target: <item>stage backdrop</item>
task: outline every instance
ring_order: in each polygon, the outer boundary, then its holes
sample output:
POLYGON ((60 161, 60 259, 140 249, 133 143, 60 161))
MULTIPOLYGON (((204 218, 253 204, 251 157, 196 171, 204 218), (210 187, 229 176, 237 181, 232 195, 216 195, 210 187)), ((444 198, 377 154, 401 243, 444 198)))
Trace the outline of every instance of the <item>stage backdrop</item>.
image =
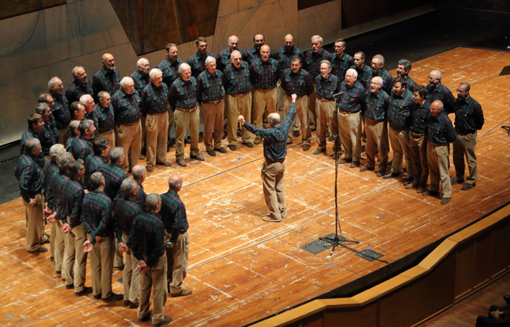
POLYGON ((266 36, 266 42, 273 50, 282 47, 285 33, 293 33, 297 46, 304 50, 310 49, 310 37, 315 34, 323 36, 325 43, 330 43, 341 37, 346 38, 401 21, 436 9, 433 0, 367 0, 362 3, 358 0, 26 0, 22 1, 9 1, 3 5, 0 17, 0 103, 0 146, 19 140, 23 131, 27 128, 27 116, 34 112, 37 98, 40 93, 48 91, 47 81, 54 76, 60 76, 66 89, 72 81, 71 69, 77 65, 85 67, 90 81, 97 70, 101 68, 101 55, 106 52, 112 53, 122 76, 131 74, 136 68, 136 60, 142 56, 148 58, 153 68, 165 57, 164 46, 170 42, 179 44, 179 56, 185 60, 196 51, 194 40, 199 36, 207 36, 210 52, 216 54, 227 46, 227 36, 234 34, 240 37, 239 47, 243 50, 253 46, 253 34, 260 32, 266 36))

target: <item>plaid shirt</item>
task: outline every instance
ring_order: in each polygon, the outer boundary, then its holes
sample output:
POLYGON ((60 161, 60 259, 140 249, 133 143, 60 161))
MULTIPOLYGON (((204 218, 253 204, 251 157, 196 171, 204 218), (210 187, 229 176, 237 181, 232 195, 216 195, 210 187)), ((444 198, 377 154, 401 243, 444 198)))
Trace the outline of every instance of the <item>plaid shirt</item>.
POLYGON ((225 92, 223 88, 223 73, 217 69, 214 73, 214 75, 210 74, 207 70, 203 72, 198 76, 197 81, 197 97, 198 101, 218 101, 224 98, 225 92))
POLYGON ((95 107, 94 112, 98 113, 98 124, 97 128, 99 131, 99 133, 103 133, 112 131, 114 129, 115 125, 115 121, 114 110, 110 103, 106 108, 101 106, 99 102, 95 107))
POLYGON ((340 92, 340 86, 341 82, 339 78, 335 75, 329 74, 327 79, 323 79, 322 75, 318 75, 315 79, 315 83, 317 91, 317 96, 319 99, 334 100, 333 95, 340 92))
POLYGON ((370 89, 366 91, 366 95, 365 102, 366 103, 365 116, 373 120, 386 120, 386 113, 388 109, 390 100, 390 96, 381 88, 378 94, 372 93, 370 89))
POLYGON ((388 121, 390 126, 396 129, 404 129, 410 127, 411 108, 414 103, 413 94, 406 88, 403 93, 399 97, 392 93, 388 111, 388 121))
POLYGON ((66 148, 66 152, 71 152, 73 140, 77 137, 76 136, 72 136, 68 129, 68 137, 66 141, 65 148, 66 148))
MULTIPOLYGON (((60 186, 64 183, 65 179, 64 178, 64 174, 60 173, 60 171, 58 171, 58 172, 50 176, 51 177, 49 183, 50 192, 52 196, 51 200, 48 200, 48 204, 49 208, 53 211, 56 211, 61 195, 59 191, 60 190, 60 186)), ((57 215, 56 219, 59 218, 57 215)))
POLYGON ((151 81, 149 74, 144 74, 146 75, 141 74, 139 70, 138 69, 130 75, 134 82, 135 90, 140 93, 151 81))
POLYGON ((361 83, 366 90, 370 87, 370 83, 372 78, 373 71, 372 70, 368 65, 364 64, 363 64, 362 68, 356 68, 355 64, 350 67, 351 68, 356 70, 358 74, 357 81, 361 83))
POLYGON ((59 175, 59 170, 58 166, 55 161, 50 160, 46 164, 44 168, 43 188, 43 192, 46 202, 48 202, 48 206, 51 210, 55 210, 54 197, 56 195, 58 195, 58 191, 55 195, 51 187, 52 185, 51 181, 52 181, 54 175, 59 175))
POLYGON ((447 115, 442 111, 437 118, 431 115, 429 117, 427 121, 427 140, 433 143, 438 144, 443 144, 452 143, 457 140, 457 135, 454 129, 451 121, 447 115))
POLYGON ((141 99, 135 89, 132 94, 127 94, 120 88, 112 97, 111 103, 114 110, 115 123, 120 124, 133 124, 138 122, 141 116, 140 105, 141 99))
POLYGON ((122 234, 130 235, 132 230, 133 223, 138 214, 141 212, 140 207, 136 203, 131 200, 127 200, 122 196, 117 198, 113 201, 112 208, 116 223, 115 224, 115 234, 118 242, 124 242, 122 238, 122 234))
POLYGON ((435 91, 430 83, 427 87, 427 96, 426 100, 430 105, 434 101, 438 100, 442 101, 444 106, 444 110, 448 113, 452 113, 455 111, 454 107, 455 99, 450 90, 441 83, 435 91))
POLYGON ((356 80, 350 88, 345 81, 341 82, 340 91, 342 94, 341 99, 338 105, 340 110, 353 113, 364 111, 365 107, 365 102, 366 92, 364 86, 356 80))
POLYGON ((251 124, 247 123, 244 124, 245 128, 252 133, 264 139, 264 156, 267 160, 274 161, 285 159, 287 152, 287 138, 293 119, 295 112, 295 103, 292 103, 288 113, 283 123, 273 128, 262 129, 251 124))
POLYGON ((165 228, 167 232, 171 234, 171 241, 173 242, 178 238, 179 234, 187 231, 189 227, 184 203, 181 200, 179 196, 176 192, 170 190, 165 193, 161 194, 161 217, 165 228))
POLYGON ((275 56, 276 54, 276 59, 278 62, 280 70, 280 74, 281 73, 285 70, 290 68, 291 64, 291 61, 294 56, 299 56, 301 59, 303 63, 304 61, 304 55, 302 51, 298 48, 293 46, 292 50, 288 52, 286 52, 285 47, 282 47, 277 50, 275 56))
POLYGON ((181 77, 180 77, 174 81, 170 88, 169 94, 169 102, 173 110, 177 108, 184 109, 192 109, 196 107, 197 103, 197 99, 196 95, 197 85, 195 77, 192 76, 188 82, 184 82, 181 77))
POLYGON ((305 59, 303 63, 303 67, 307 72, 311 74, 314 80, 316 76, 320 75, 320 62, 324 60, 327 60, 331 62, 332 58, 332 57, 331 53, 330 53, 324 49, 319 53, 317 54, 311 50, 307 51, 304 55, 305 59))
POLYGON ((52 146, 58 142, 58 139, 55 139, 55 134, 49 122, 45 122, 45 123, 42 128, 42 131, 38 134, 38 138, 40 141, 42 149, 42 154, 43 152, 45 156, 49 156, 49 151, 51 147, 52 146))
POLYGON ((69 224, 72 229, 80 224, 80 219, 82 207, 82 201, 85 194, 83 188, 79 182, 71 179, 67 173, 62 176, 62 184, 60 185, 59 192, 60 195, 57 204, 57 219, 62 221, 64 223, 68 223, 67 217, 69 219, 69 224))
POLYGON ((217 69, 221 71, 223 71, 226 67, 228 65, 232 62, 230 60, 231 52, 230 50, 227 46, 227 48, 219 52, 216 58, 217 65, 217 69))
POLYGON ((484 123, 484 118, 482 109, 480 105, 476 100, 469 96, 465 101, 461 101, 461 100, 457 98, 454 104, 455 120, 455 128, 460 132, 469 134, 481 129, 484 123))
MULTIPOLYGON (((372 74, 371 79, 374 77, 378 76, 382 78, 383 79, 383 83, 382 88, 387 94, 391 94, 391 93, 393 86, 393 78, 389 72, 386 69, 382 68, 381 69, 378 74, 372 71, 372 74)), ((370 86, 370 80, 367 85, 370 86)))
POLYGON ((89 187, 90 189, 90 177, 93 173, 97 172, 101 172, 101 170, 102 166, 106 164, 106 158, 100 155, 96 155, 92 153, 92 154, 88 155, 84 161, 84 166, 86 170, 85 172, 84 179, 88 189, 89 187))
POLYGON ((43 188, 43 183, 44 181, 42 172, 38 165, 34 159, 31 155, 21 155, 19 158, 18 163, 15 169, 15 175, 19 183, 19 187, 21 196, 25 202, 29 203, 31 198, 35 198, 35 195, 40 192, 43 188))
POLYGON ((83 199, 80 220, 85 229, 86 232, 91 235, 91 239, 89 240, 92 244, 96 243, 95 237, 98 236, 103 237, 107 237, 111 236, 115 223, 111 216, 111 199, 102 191, 96 190, 85 194, 83 199))
POLYGON ((111 95, 115 93, 116 91, 120 90, 120 76, 117 68, 114 68, 113 71, 109 72, 103 67, 93 76, 92 87, 93 93, 95 101, 98 102, 97 94, 101 91, 106 91, 111 95))
POLYGON ((71 145, 70 151, 72 154, 75 160, 81 159, 85 161, 88 155, 93 154, 93 150, 92 148, 91 141, 80 135, 79 137, 74 138, 74 139, 71 145))
POLYGON ((282 73, 281 84, 282 88, 288 96, 295 94, 299 97, 312 94, 314 90, 314 86, 312 77, 306 70, 300 69, 297 73, 293 73, 291 69, 287 69, 282 73))
POLYGON ((127 246, 132 250, 134 256, 140 261, 144 260, 147 266, 151 267, 157 264, 158 260, 165 252, 165 231, 160 214, 153 212, 142 212, 135 218, 127 246), (143 259, 146 255, 147 260, 143 259))
POLYGON ((163 83, 159 86, 161 87, 157 87, 151 82, 141 91, 140 96, 141 100, 140 104, 140 108, 143 116, 146 116, 148 114, 154 114, 163 113, 167 111, 168 99, 169 94, 167 84, 163 83))
POLYGON ((206 70, 205 63, 205 59, 210 56, 214 58, 215 58, 213 54, 206 52, 206 55, 203 57, 200 56, 198 52, 193 55, 187 60, 188 65, 190 65, 191 69, 192 76, 196 78, 204 71, 206 70))
POLYGON ((226 93, 230 95, 241 94, 245 94, 251 91, 251 87, 249 69, 248 63, 243 61, 240 67, 236 68, 233 64, 229 64, 224 70, 223 74, 224 82, 224 86, 226 93))
POLYGON ((87 80, 85 84, 83 85, 79 85, 75 79, 68 88, 65 93, 65 95, 69 103, 71 103, 75 101, 79 101, 81 96, 87 94, 92 95, 92 88, 91 83, 87 80))
MULTIPOLYGON (((261 55, 260 50, 256 50, 255 46, 253 46, 243 52, 242 53, 242 60, 248 63, 248 65, 251 65, 256 59, 260 59, 261 55)), ((274 51, 270 49, 270 58, 276 59, 276 55, 274 51)))
POLYGON ((257 59, 253 61, 249 68, 250 76, 250 81, 253 86, 257 89, 262 89, 266 90, 275 88, 280 74, 278 62, 275 59, 269 58, 269 60, 265 62, 260 59, 257 59))
POLYGON ((413 92, 414 88, 417 87, 417 83, 415 83, 413 79, 408 76, 405 77, 405 78, 407 82, 407 84, 406 88, 412 92, 413 92))
POLYGON ((146 200, 146 194, 144 191, 143 185, 139 182, 140 181, 135 180, 139 187, 139 192, 138 196, 134 199, 132 200, 143 210, 147 209, 146 208, 145 202, 146 200))
POLYGON ((71 120, 71 114, 69 109, 68 102, 64 95, 55 95, 50 92, 52 96, 54 103, 54 107, 52 113, 55 119, 57 129, 67 128, 71 120))
POLYGON ((102 166, 100 170, 103 175, 105 179, 105 188, 104 192, 109 196, 112 201, 115 199, 120 189, 120 185, 124 179, 128 178, 128 177, 124 170, 123 166, 118 164, 110 163, 102 166))
POLYGON ((181 58, 177 58, 176 62, 172 63, 167 59, 169 58, 166 58, 155 67, 158 68, 163 71, 163 82, 170 88, 172 84, 180 75, 178 71, 180 64, 184 62, 181 58))
POLYGON ((421 106, 415 102, 411 107, 412 115, 410 128, 414 133, 421 134, 425 133, 427 129, 427 122, 430 115, 430 104, 423 102, 425 103, 421 106))
MULTIPOLYGON (((25 154, 25 151, 24 146, 27 140, 31 138, 36 138, 40 140, 39 135, 42 134, 42 130, 41 133, 36 133, 30 128, 28 128, 22 135, 20 142, 21 144, 20 150, 20 154, 25 154)), ((44 167, 44 155, 43 151, 41 151, 38 157, 34 158, 35 161, 39 167, 39 168, 43 169, 44 167)), ((41 146, 42 148, 42 143, 41 146)))
POLYGON ((333 53, 331 59, 332 70, 331 73, 337 76, 342 81, 344 81, 346 72, 350 67, 354 65, 353 57, 345 53, 343 53, 342 57, 339 58, 336 53, 333 53))

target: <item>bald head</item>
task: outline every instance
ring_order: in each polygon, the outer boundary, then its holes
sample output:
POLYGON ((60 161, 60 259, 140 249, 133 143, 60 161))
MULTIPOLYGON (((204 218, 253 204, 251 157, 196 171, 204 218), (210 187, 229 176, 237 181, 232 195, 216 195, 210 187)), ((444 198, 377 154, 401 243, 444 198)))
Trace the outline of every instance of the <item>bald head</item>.
POLYGON ((441 113, 443 109, 443 105, 442 101, 438 100, 434 100, 436 101, 433 101, 430 107, 431 115, 435 117, 438 117, 441 113))
POLYGON ((146 169, 144 165, 138 164, 134 166, 133 165, 132 170, 133 178, 137 181, 141 183, 143 183, 146 177, 146 169))
POLYGON ((178 192, 181 190, 183 181, 181 176, 179 175, 173 175, 171 176, 170 176, 168 181, 170 190, 175 191, 173 192, 178 192))
POLYGON ((272 128, 276 126, 280 125, 281 121, 280 115, 277 113, 272 113, 268 115, 268 122, 270 126, 270 128, 272 128))
POLYGON ((270 47, 267 45, 262 45, 260 50, 261 58, 262 61, 267 62, 269 60, 270 54, 270 47))

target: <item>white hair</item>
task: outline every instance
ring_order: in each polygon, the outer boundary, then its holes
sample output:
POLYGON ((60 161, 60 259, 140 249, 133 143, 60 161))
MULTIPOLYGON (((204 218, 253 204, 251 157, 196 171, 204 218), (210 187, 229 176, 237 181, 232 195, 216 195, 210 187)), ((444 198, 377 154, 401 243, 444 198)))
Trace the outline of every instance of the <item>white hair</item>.
POLYGON ((346 74, 350 72, 351 72, 354 77, 357 78, 358 76, 358 74, 356 70, 352 68, 351 68, 347 70, 346 73, 346 74))
POLYGON ((187 68, 191 69, 191 67, 186 63, 182 63, 179 67, 179 73, 180 73, 186 69, 189 69, 187 68))
POLYGON ((212 62, 214 61, 215 63, 216 61, 215 57, 212 56, 208 56, 205 60, 205 65, 207 65, 212 62))
POLYGON ((152 69, 149 73, 149 76, 151 80, 155 78, 156 73, 158 73, 159 72, 162 76, 162 71, 160 69, 156 68, 152 69))
POLYGON ((323 38, 319 35, 315 35, 311 37, 311 39, 312 43, 314 39, 319 39, 319 40, 322 45, 323 41, 323 38))
POLYGON ((78 75, 76 71, 78 71, 76 70, 80 68, 84 70, 85 70, 84 67, 80 66, 76 66, 72 69, 72 73, 73 77, 77 77, 77 75, 78 75))
POLYGON ((88 102, 87 98, 92 97, 88 94, 85 94, 81 96, 79 100, 80 104, 85 105, 83 106, 87 106, 88 102))
POLYGON ((120 86, 123 88, 127 87, 128 83, 133 83, 134 85, 133 79, 131 78, 132 77, 126 76, 125 77, 124 76, 120 82, 120 86))
POLYGON ((60 80, 59 78, 55 76, 56 77, 51 78, 48 83, 48 87, 50 88, 57 83, 58 80, 60 80))
POLYGON ((140 58, 137 62, 137 67, 141 67, 143 64, 145 62, 149 63, 149 61, 145 58, 140 58))
POLYGON ((232 59, 234 54, 239 54, 242 58, 242 55, 240 51, 236 50, 234 50, 231 54, 230 58, 231 57, 232 59))

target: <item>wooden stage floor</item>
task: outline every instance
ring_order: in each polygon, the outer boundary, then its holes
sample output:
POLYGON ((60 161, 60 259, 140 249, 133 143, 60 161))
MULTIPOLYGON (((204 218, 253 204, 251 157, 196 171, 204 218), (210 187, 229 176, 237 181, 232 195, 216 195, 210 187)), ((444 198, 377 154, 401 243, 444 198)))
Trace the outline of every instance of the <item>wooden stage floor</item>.
MULTIPOLYGON (((263 153, 261 144, 252 149, 241 146, 238 151, 212 157, 206 156, 206 162, 190 161, 188 167, 155 168, 145 183, 145 192, 165 192, 169 174, 181 174, 186 185, 180 194, 187 208, 190 225, 190 247, 189 272, 184 284, 193 290, 193 295, 183 298, 168 298, 166 312, 174 317, 173 326, 238 326, 248 324, 321 295, 385 266, 381 261, 369 262, 344 249, 338 249, 333 257, 329 257, 329 251, 314 255, 300 249, 302 245, 334 232, 334 161, 326 155, 312 156, 318 142, 313 140, 311 150, 304 153, 296 141, 288 152, 285 180, 288 218, 279 224, 262 222, 261 218, 266 212, 260 178, 263 153)), ((358 250, 372 249, 384 255, 382 259, 391 263, 465 226, 510 200, 510 159, 508 152, 510 138, 500 125, 510 125, 510 76, 498 77, 499 72, 510 60, 510 53, 466 48, 458 48, 414 63, 411 75, 418 84, 426 84, 429 72, 436 68, 443 71, 443 83, 455 92, 457 84, 464 81, 471 83, 471 95, 480 102, 484 110, 485 124, 479 135, 477 150, 480 177, 476 187, 469 191, 460 191, 461 184, 453 186, 452 202, 442 207, 439 200, 408 190, 396 179, 385 180, 368 171, 363 173, 342 164, 339 169, 338 194, 340 218, 344 236, 361 242, 351 247, 358 250)), ((123 307, 121 302, 110 304, 96 300, 92 296, 75 297, 72 290, 66 290, 47 253, 36 255, 26 253, 24 208, 20 198, 0 206, 0 262, 3 273, 0 291, 0 324, 6 326, 22 325, 47 326, 87 325, 122 326, 137 325, 136 311, 123 307)), ((114 291, 122 294, 122 284, 114 282, 114 291)), ((122 272, 115 272, 114 279, 122 277, 122 272)), ((169 153, 169 158, 174 162, 174 153, 169 153)), ((451 177, 455 173, 452 162, 451 177)))

